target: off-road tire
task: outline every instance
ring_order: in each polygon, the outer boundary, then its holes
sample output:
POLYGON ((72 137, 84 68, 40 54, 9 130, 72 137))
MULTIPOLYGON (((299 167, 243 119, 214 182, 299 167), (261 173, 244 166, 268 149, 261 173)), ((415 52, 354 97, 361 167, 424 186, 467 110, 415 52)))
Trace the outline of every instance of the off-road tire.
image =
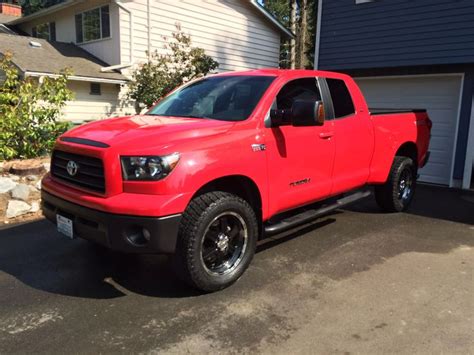
POLYGON ((255 212, 247 202, 241 198, 229 193, 217 191, 203 194, 193 199, 184 212, 179 226, 177 247, 174 259, 175 271, 180 278, 194 288, 207 292, 213 292, 228 287, 240 278, 249 265, 254 255, 258 236, 258 226, 255 212), (206 231, 208 231, 210 224, 215 218, 224 213, 233 213, 239 216, 245 222, 247 234, 247 242, 240 261, 229 273, 222 275, 210 274, 203 260, 201 252, 206 231))
POLYGON ((411 158, 400 156, 396 156, 394 159, 387 182, 384 184, 375 186, 375 198, 377 203, 381 209, 387 212, 401 212, 406 210, 412 201, 416 186, 416 176, 417 172, 415 164, 411 158), (400 198, 400 184, 404 174, 408 173, 410 172, 412 181, 411 182, 411 190, 407 198, 400 198))

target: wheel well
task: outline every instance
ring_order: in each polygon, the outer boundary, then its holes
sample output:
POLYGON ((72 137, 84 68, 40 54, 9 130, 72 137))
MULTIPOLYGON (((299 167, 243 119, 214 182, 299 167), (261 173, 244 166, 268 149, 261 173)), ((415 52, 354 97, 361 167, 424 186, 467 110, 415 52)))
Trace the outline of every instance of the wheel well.
POLYGON ((419 164, 418 163, 418 153, 416 144, 412 142, 407 142, 402 145, 397 151, 395 155, 397 156, 401 156, 408 157, 412 159, 415 165, 419 164))
POLYGON ((258 222, 261 223, 262 215, 262 201, 259 189, 253 180, 245 176, 239 175, 232 175, 219 178, 209 182, 200 188, 195 194, 193 198, 208 192, 215 191, 221 191, 230 193, 240 197, 250 204, 256 214, 258 222))

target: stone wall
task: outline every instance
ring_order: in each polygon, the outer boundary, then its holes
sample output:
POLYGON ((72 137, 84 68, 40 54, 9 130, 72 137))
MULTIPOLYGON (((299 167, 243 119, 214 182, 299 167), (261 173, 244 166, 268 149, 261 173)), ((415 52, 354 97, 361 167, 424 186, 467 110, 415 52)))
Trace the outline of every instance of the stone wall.
POLYGON ((40 201, 41 179, 49 170, 50 163, 48 158, 26 160, 5 162, 0 162, 0 224, 21 221, 21 220, 35 218, 41 216, 40 207, 40 201))

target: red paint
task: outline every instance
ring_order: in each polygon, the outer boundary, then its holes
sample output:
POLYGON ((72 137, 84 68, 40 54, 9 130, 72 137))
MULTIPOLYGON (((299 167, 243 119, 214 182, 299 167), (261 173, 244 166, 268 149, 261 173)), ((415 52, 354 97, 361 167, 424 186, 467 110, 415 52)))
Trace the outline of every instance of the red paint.
POLYGON ((79 144, 57 141, 56 149, 97 157, 103 160, 105 168, 106 194, 102 195, 67 186, 48 175, 43 181, 43 188, 54 195, 75 203, 99 210, 113 213, 142 216, 164 216, 183 212, 194 194, 204 185, 220 177, 235 175, 248 177, 257 185, 262 199, 262 209, 264 221, 279 212, 368 184, 383 183, 387 178, 395 153, 405 143, 411 142, 417 145, 419 166, 423 163, 428 148, 431 123, 425 113, 407 113, 371 116, 365 100, 355 82, 349 77, 342 74, 318 71, 292 70, 258 70, 249 72, 230 73, 218 75, 270 75, 276 77, 249 118, 245 121, 233 122, 203 119, 147 116, 140 115, 99 121, 84 125, 68 132, 64 136, 89 139, 109 144, 110 148, 97 148, 79 144), (283 126, 276 128, 265 128, 264 120, 279 89, 290 80, 315 76, 345 80, 357 109, 354 115, 339 120, 328 120, 321 127, 303 127, 283 126), (162 180, 153 182, 122 181, 119 156, 124 155, 167 155, 175 152, 181 153, 181 159, 172 173, 162 180), (251 144, 266 144, 266 151, 253 152, 251 144), (291 186, 291 182, 309 179, 307 183, 291 186))

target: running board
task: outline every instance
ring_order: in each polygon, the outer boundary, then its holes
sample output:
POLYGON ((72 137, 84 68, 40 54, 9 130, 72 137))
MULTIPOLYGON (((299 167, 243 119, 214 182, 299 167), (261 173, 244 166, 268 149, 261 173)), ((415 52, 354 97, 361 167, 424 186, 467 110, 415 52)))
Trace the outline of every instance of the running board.
POLYGON ((310 222, 337 209, 357 201, 370 195, 371 191, 360 191, 338 199, 332 204, 316 209, 308 210, 293 216, 284 219, 276 223, 267 225, 264 227, 265 235, 272 235, 280 233, 299 226, 310 222))

